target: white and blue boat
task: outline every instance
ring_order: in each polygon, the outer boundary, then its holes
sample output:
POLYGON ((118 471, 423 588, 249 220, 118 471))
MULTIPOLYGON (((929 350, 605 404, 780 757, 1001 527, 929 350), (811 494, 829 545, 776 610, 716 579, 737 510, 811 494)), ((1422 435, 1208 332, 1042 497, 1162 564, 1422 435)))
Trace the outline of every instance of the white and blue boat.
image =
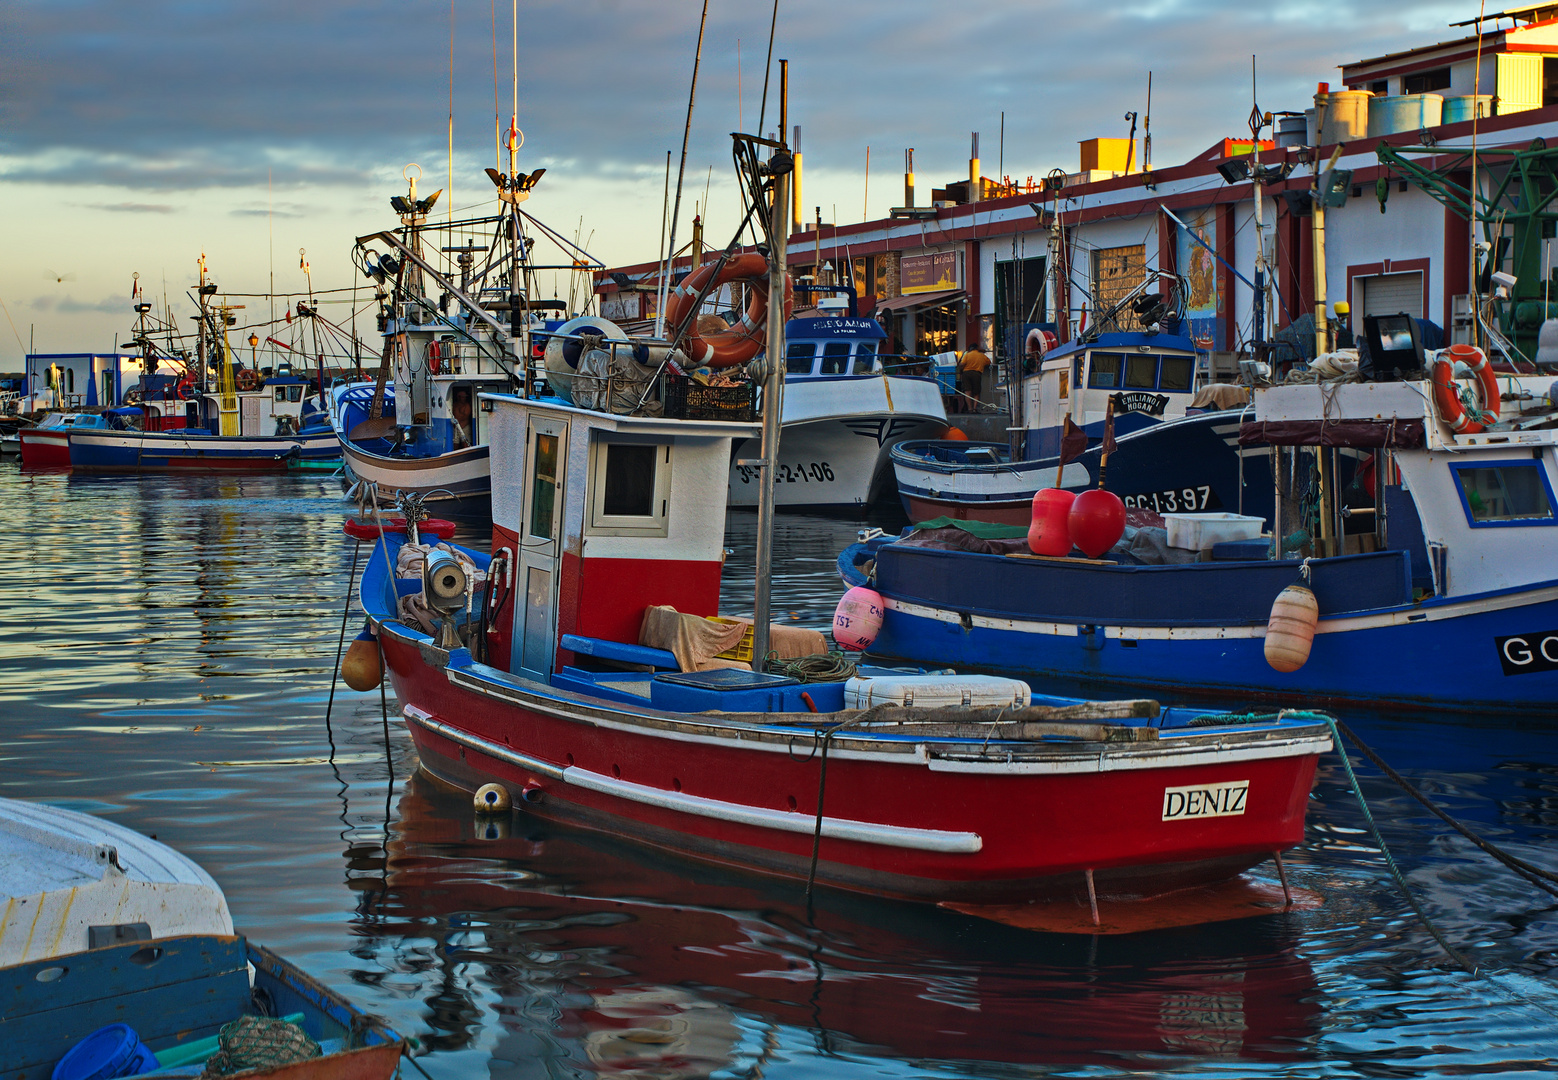
MULTIPOLYGON (((791 509, 855 510, 891 495, 893 482, 889 452, 903 440, 940 437, 948 423, 939 385, 931 375, 910 373, 905 359, 882 354, 885 333, 875 319, 856 316, 854 294, 846 285, 844 294, 821 299, 816 316, 787 320, 780 462, 775 473, 775 506, 791 509)), ((755 508, 761 486, 759 469, 745 463, 760 456, 756 439, 738 445, 730 471, 730 505, 755 508)))
POLYGON ((1038 558, 1015 542, 1013 555, 937 549, 912 538, 877 539, 846 549, 839 566, 848 584, 870 583, 885 598, 886 618, 871 651, 881 658, 966 665, 1027 678, 1195 694, 1282 696, 1379 705, 1549 713, 1558 690, 1558 457, 1558 418, 1548 396, 1551 377, 1501 377, 1504 416, 1486 429, 1455 434, 1435 396, 1435 380, 1287 385, 1255 390, 1254 417, 1240 432, 1244 445, 1265 445, 1279 482, 1274 535, 1313 558, 1271 558, 1272 538, 1180 554, 1197 562, 1146 566, 1117 553, 1101 561, 1038 558), (1318 602, 1318 620, 1308 661, 1291 674, 1275 671, 1263 656, 1268 619, 1276 595, 1305 574, 1318 602), (1344 474, 1339 457, 1349 451, 1376 455, 1377 498, 1343 497, 1335 478, 1344 474))

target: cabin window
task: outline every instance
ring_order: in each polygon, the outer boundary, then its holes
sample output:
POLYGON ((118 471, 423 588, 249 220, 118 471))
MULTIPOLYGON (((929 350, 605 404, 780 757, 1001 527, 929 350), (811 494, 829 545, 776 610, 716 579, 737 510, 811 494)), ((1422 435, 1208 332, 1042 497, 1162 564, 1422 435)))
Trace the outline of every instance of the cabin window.
POLYGON ((786 352, 786 370, 788 374, 801 375, 806 375, 811 373, 816 350, 815 343, 789 343, 786 352))
POLYGON ((819 374, 828 375, 846 374, 849 369, 849 358, 852 346, 850 342, 832 342, 824 345, 821 365, 819 370, 819 374))
POLYGON ((667 532, 671 445, 664 443, 625 442, 603 439, 596 443, 592 457, 589 532, 594 534, 666 536, 667 532))
POLYGON ((1182 356, 1164 356, 1162 360, 1160 382, 1160 390, 1188 392, 1192 389, 1194 374, 1195 357, 1182 356))
POLYGON ((1155 389, 1157 385, 1157 372, 1159 356, 1154 355, 1130 355, 1126 357, 1124 387, 1128 389, 1155 389))
POLYGON ((539 433, 535 437, 531 505, 530 536, 549 538, 553 536, 553 529, 558 471, 559 436, 551 434, 539 433))
POLYGON ((279 402, 285 402, 287 387, 278 385, 273 388, 273 393, 274 401, 279 402))
POLYGON ((1555 525, 1552 493, 1539 461, 1488 463, 1484 465, 1452 465, 1468 520, 1473 527, 1537 525, 1555 525))
POLYGON ((877 342, 871 341, 856 344, 855 360, 852 371, 856 374, 868 374, 876 370, 877 342))
POLYGON ((1106 389, 1113 389, 1120 386, 1120 378, 1123 358, 1118 354, 1096 353, 1091 356, 1088 384, 1089 388, 1106 389))

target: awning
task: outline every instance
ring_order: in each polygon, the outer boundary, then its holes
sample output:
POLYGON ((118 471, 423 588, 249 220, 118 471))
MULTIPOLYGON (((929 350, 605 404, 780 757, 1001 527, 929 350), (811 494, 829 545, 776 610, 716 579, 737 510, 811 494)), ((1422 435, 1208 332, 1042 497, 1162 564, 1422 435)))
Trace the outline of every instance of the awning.
POLYGON ((910 311, 928 307, 941 306, 962 300, 966 297, 963 289, 938 292, 906 295, 878 301, 876 312, 887 311, 910 311))

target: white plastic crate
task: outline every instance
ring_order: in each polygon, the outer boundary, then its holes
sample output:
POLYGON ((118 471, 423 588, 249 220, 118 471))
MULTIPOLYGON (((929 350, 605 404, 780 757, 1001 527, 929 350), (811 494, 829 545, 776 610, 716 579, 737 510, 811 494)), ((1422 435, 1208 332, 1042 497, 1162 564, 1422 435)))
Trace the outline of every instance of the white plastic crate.
POLYGON ((1227 513, 1207 513, 1181 514, 1170 513, 1163 515, 1166 524, 1167 542, 1170 547, 1201 551, 1207 551, 1215 544, 1227 541, 1256 539, 1261 535, 1264 524, 1264 518, 1227 513))
POLYGON ((844 695, 846 708, 865 708, 885 704, 926 707, 966 705, 984 707, 1026 707, 1031 701, 1031 688, 1020 680, 984 675, 889 675, 877 677, 857 676, 846 681, 844 695))

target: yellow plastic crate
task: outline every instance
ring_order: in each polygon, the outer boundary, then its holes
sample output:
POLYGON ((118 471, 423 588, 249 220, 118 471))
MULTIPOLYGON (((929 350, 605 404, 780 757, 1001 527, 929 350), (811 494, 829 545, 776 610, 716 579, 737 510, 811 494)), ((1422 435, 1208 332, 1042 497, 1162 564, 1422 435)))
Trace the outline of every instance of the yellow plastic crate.
MULTIPOLYGON (((745 631, 740 641, 731 648, 715 655, 719 658, 751 663, 754 655, 753 646, 753 624, 747 624, 745 631)), ((734 624, 742 621, 718 616, 713 616, 710 621, 728 624, 734 624)))

